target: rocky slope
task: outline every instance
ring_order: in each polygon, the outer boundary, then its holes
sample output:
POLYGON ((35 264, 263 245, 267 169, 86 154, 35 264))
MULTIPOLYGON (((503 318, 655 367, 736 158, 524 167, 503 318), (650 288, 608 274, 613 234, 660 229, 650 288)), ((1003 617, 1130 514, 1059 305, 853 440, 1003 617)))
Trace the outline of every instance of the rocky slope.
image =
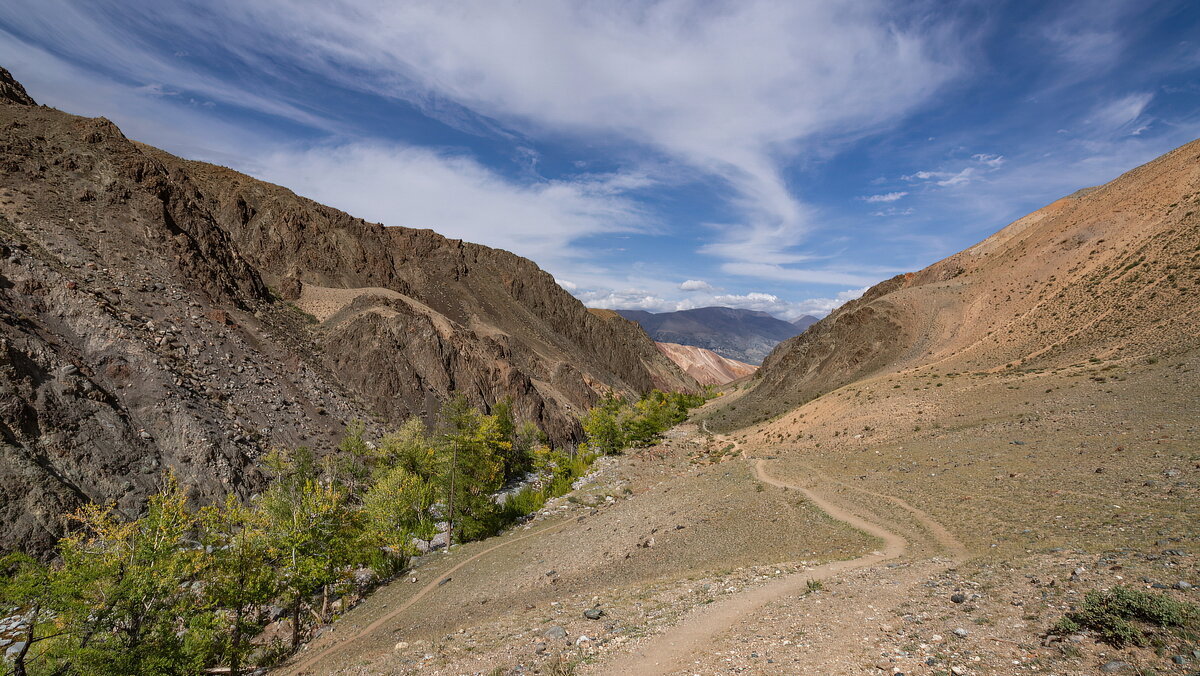
POLYGON ((703 385, 722 385, 752 374, 757 371, 757 367, 734 360, 723 357, 710 350, 693 346, 659 342, 657 346, 660 351, 678 366, 703 385))
POLYGON ((713 351, 726 358, 756 365, 780 342, 796 335, 806 328, 779 319, 765 312, 723 307, 707 307, 666 313, 654 313, 638 310, 617 310, 623 317, 638 322, 655 341, 692 345, 713 351))
POLYGON ((1017 221, 977 245, 915 273, 901 275, 877 285, 798 336, 779 345, 763 363, 760 382, 721 423, 726 428, 762 421, 853 381, 872 375, 925 371, 941 373, 1055 369, 1099 359, 1154 359, 1196 348, 1200 337, 1200 141, 1185 145, 1098 188, 1079 191, 1017 221))
POLYGON ((0 522, 0 550, 44 551, 62 530, 62 514, 84 501, 112 502, 133 514, 169 467, 201 502, 228 492, 251 494, 263 485, 255 460, 271 446, 329 445, 352 418, 390 424, 412 415, 431 416, 449 392, 461 392, 481 407, 512 396, 518 417, 536 421, 559 443, 578 438, 577 414, 608 390, 631 394, 652 388, 696 389, 696 383, 667 360, 634 324, 595 317, 532 263, 510 253, 441 237, 432 231, 374 225, 224 168, 187 161, 127 139, 109 120, 81 118, 36 105, 6 71, 0 71, 0 522))

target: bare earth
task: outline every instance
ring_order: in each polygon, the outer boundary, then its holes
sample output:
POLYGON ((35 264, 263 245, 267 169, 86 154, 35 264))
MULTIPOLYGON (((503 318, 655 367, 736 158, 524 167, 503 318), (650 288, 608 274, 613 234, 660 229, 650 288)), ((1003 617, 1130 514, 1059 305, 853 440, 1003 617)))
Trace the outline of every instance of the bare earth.
POLYGON ((916 273, 886 281, 775 350, 752 380, 731 385, 660 446, 602 462, 592 481, 511 534, 426 559, 409 582, 392 583, 350 612, 297 658, 291 672, 354 674, 850 674, 963 675, 1192 674, 1200 670, 1200 644, 1168 635, 1154 648, 1112 648, 1087 633, 1052 637, 1047 630, 1089 592, 1124 584, 1196 602, 1200 583, 1200 197, 1200 140, 1096 188, 1064 198, 1014 223, 976 246, 916 273))
POLYGON ((710 350, 694 346, 665 342, 656 342, 656 347, 673 362, 703 385, 722 385, 751 375, 758 370, 755 366, 724 357, 710 350))
MULTIPOLYGON (((582 674, 947 674, 1092 674, 1112 659, 1163 669, 1172 655, 1137 649, 1118 651, 1086 637, 1048 643, 1044 631, 1090 588, 1197 580, 1197 427, 1193 403, 1200 395, 1199 360, 1193 355, 1168 363, 1090 363, 1058 373, 1010 373, 955 377, 893 376, 837 390, 780 419, 733 437, 706 436, 697 426, 683 426, 659 447, 602 462, 593 481, 512 534, 433 557, 417 569, 414 582, 394 582, 349 612, 282 673, 405 674, 577 673, 582 674), (598 620, 584 619, 582 612, 596 606, 606 613, 598 620), (562 639, 545 635, 552 626, 566 630, 562 639), (808 592, 808 580, 822 580, 823 590, 808 592)), ((708 406, 737 405, 736 393, 708 406)), ((1165 591, 1186 598, 1194 592, 1165 591)))

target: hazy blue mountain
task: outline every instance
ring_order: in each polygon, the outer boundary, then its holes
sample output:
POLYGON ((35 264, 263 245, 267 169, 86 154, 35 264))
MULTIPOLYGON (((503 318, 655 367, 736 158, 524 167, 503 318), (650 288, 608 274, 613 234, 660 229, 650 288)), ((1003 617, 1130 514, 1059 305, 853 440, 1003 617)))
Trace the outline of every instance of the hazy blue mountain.
MULTIPOLYGON (((809 324, 797 325, 777 318, 765 312, 723 307, 707 307, 695 309, 661 313, 654 313, 641 310, 616 310, 620 315, 639 324, 656 341, 695 346, 711 350, 722 356, 755 365, 759 364, 778 343, 800 333, 809 324)), ((816 318, 804 317, 800 321, 808 319, 815 323, 816 318)))
POLYGON ((819 321, 819 318, 809 315, 804 315, 790 322, 801 332, 802 332, 812 325, 819 321))

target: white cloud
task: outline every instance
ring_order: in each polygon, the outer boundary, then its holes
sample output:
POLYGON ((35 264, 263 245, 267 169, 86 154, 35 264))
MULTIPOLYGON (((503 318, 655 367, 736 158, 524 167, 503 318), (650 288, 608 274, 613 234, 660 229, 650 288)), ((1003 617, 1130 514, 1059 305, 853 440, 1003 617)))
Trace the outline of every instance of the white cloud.
POLYGON ((975 173, 975 169, 971 167, 963 168, 960 172, 942 180, 936 181, 937 185, 945 187, 952 186, 963 185, 969 183, 975 173))
POLYGON ((701 280, 694 280, 690 279, 683 282, 679 285, 679 289, 685 291, 690 291, 713 290, 713 287, 708 282, 701 280))
POLYGON ((725 294, 714 296, 712 300, 716 305, 746 309, 757 310, 765 312, 787 310, 787 304, 781 301, 776 295, 758 292, 751 292, 746 294, 725 294))
POLYGON ((785 318, 794 319, 806 314, 822 317, 828 314, 845 303, 861 297, 870 287, 862 287, 841 292, 830 298, 811 298, 793 303, 788 314, 785 318))
POLYGON ((901 179, 909 182, 926 181, 934 181, 937 185, 945 187, 967 184, 971 181, 976 171, 974 167, 966 167, 957 172, 947 171, 931 171, 925 170, 916 172, 912 174, 901 176, 901 179))
MULTIPOLYGON (((633 141, 678 168, 697 171, 725 182, 735 217, 715 226, 717 234, 700 251, 729 260, 787 265, 798 261, 790 250, 802 242, 815 219, 784 178, 783 171, 815 137, 847 140, 895 123, 958 73, 958 51, 945 22, 917 21, 883 0, 801 4, 776 0, 667 0, 651 3, 526 2, 511 0, 462 5, 433 0, 313 3, 302 0, 219 0, 199 6, 177 3, 149 3, 127 13, 57 0, 0 5, 0 21, 115 75, 113 79, 151 87, 146 94, 173 92, 280 117, 350 139, 358 130, 340 128, 320 113, 328 107, 297 79, 297 72, 346 88, 405 100, 453 126, 477 133, 516 137, 586 135, 591 139, 633 141), (219 45, 229 62, 281 84, 268 92, 206 74, 189 58, 160 58, 142 34, 169 35, 176 41, 219 45)), ((537 156, 523 158, 531 170, 537 156)))
POLYGON ((352 144, 270 152, 258 160, 257 176, 288 186, 301 194, 372 221, 415 228, 430 228, 443 235, 506 249, 537 260, 543 266, 564 267, 569 259, 585 255, 572 244, 579 238, 606 232, 646 231, 650 223, 637 204, 623 195, 623 189, 642 184, 637 178, 624 175, 582 175, 571 180, 518 183, 497 174, 469 157, 404 145, 352 144))
POLYGON ((682 300, 671 300, 644 289, 629 289, 617 291, 606 289, 581 291, 574 293, 586 306, 613 309, 631 309, 655 312, 668 312, 714 306, 731 307, 765 312, 789 321, 804 315, 823 316, 847 301, 861 296, 868 287, 844 290, 832 297, 811 298, 798 301, 789 301, 774 294, 759 292, 751 292, 743 294, 698 294, 682 300))
MULTIPOLYGON (((788 263, 786 251, 801 242, 811 224, 807 209, 783 179, 782 169, 800 150, 801 142, 819 133, 848 137, 892 123, 926 100, 958 71, 937 26, 901 22, 889 4, 874 0, 839 3, 799 3, 762 0, 711 3, 698 0, 672 0, 655 3, 569 3, 501 1, 461 6, 443 2, 361 2, 354 6, 277 0, 257 3, 227 2, 214 13, 226 16, 220 39, 251 65, 299 64, 345 86, 406 99, 435 115, 461 117, 454 104, 527 133, 583 133, 628 139, 659 151, 676 162, 720 178, 732 189, 737 221, 720 225, 721 236, 702 251, 733 260, 788 263)), ((191 30, 173 9, 159 9, 159 22, 191 30)))
POLYGON ((733 294, 713 296, 710 305, 715 305, 761 311, 789 321, 804 315, 824 316, 841 305, 862 295, 869 287, 865 286, 840 292, 833 297, 811 298, 798 301, 787 301, 773 294, 754 292, 739 295, 733 294))
MULTIPOLYGON (((1146 108, 1154 97, 1152 92, 1131 94, 1099 105, 1089 116, 1085 121, 1102 131, 1119 131, 1129 126, 1141 117, 1146 108)), ((1135 129, 1129 133, 1137 134, 1139 130, 1135 129)))
POLYGON ((555 281, 559 286, 570 292, 574 291, 579 287, 571 281, 555 278, 555 281))
POLYGON ((896 191, 898 192, 893 192, 860 197, 864 201, 870 203, 887 203, 896 201, 904 197, 909 194, 907 191, 896 191))
POLYGON ((992 168, 998 167, 1006 161, 1003 155, 980 153, 971 156, 974 159, 980 163, 992 168))
POLYGON ((920 180, 929 180, 935 178, 953 175, 949 172, 944 172, 926 171, 918 171, 912 174, 901 176, 901 180, 912 182, 920 180))
POLYGON ((685 308, 677 302, 668 300, 641 290, 616 291, 604 289, 584 291, 575 294, 577 298, 587 306, 596 308, 645 310, 652 312, 667 312, 685 308))
POLYGON ((912 215, 915 211, 912 207, 902 209, 895 207, 888 207, 888 208, 873 212, 871 215, 881 217, 904 216, 912 215))

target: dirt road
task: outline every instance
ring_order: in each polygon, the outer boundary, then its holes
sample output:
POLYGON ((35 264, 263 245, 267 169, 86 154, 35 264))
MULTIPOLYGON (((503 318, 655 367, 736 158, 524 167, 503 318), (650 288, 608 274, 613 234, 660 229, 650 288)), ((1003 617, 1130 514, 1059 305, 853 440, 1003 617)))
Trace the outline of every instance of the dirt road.
MULTIPOLYGON (((756 478, 766 484, 799 492, 832 517, 879 538, 883 544, 882 548, 855 559, 833 562, 813 569, 787 576, 716 603, 698 607, 677 625, 626 652, 594 666, 585 673, 619 676, 631 673, 650 676, 690 671, 695 664, 697 655, 710 648, 716 638, 772 601, 803 594, 811 580, 820 581, 861 569, 879 566, 883 562, 904 556, 908 550, 908 540, 874 520, 839 506, 817 491, 780 480, 766 471, 767 459, 750 459, 743 453, 747 460, 752 461, 756 478)), ((907 512, 955 559, 963 558, 967 551, 947 530, 924 513, 900 499, 869 492, 814 473, 823 483, 831 483, 891 502, 907 512)))

